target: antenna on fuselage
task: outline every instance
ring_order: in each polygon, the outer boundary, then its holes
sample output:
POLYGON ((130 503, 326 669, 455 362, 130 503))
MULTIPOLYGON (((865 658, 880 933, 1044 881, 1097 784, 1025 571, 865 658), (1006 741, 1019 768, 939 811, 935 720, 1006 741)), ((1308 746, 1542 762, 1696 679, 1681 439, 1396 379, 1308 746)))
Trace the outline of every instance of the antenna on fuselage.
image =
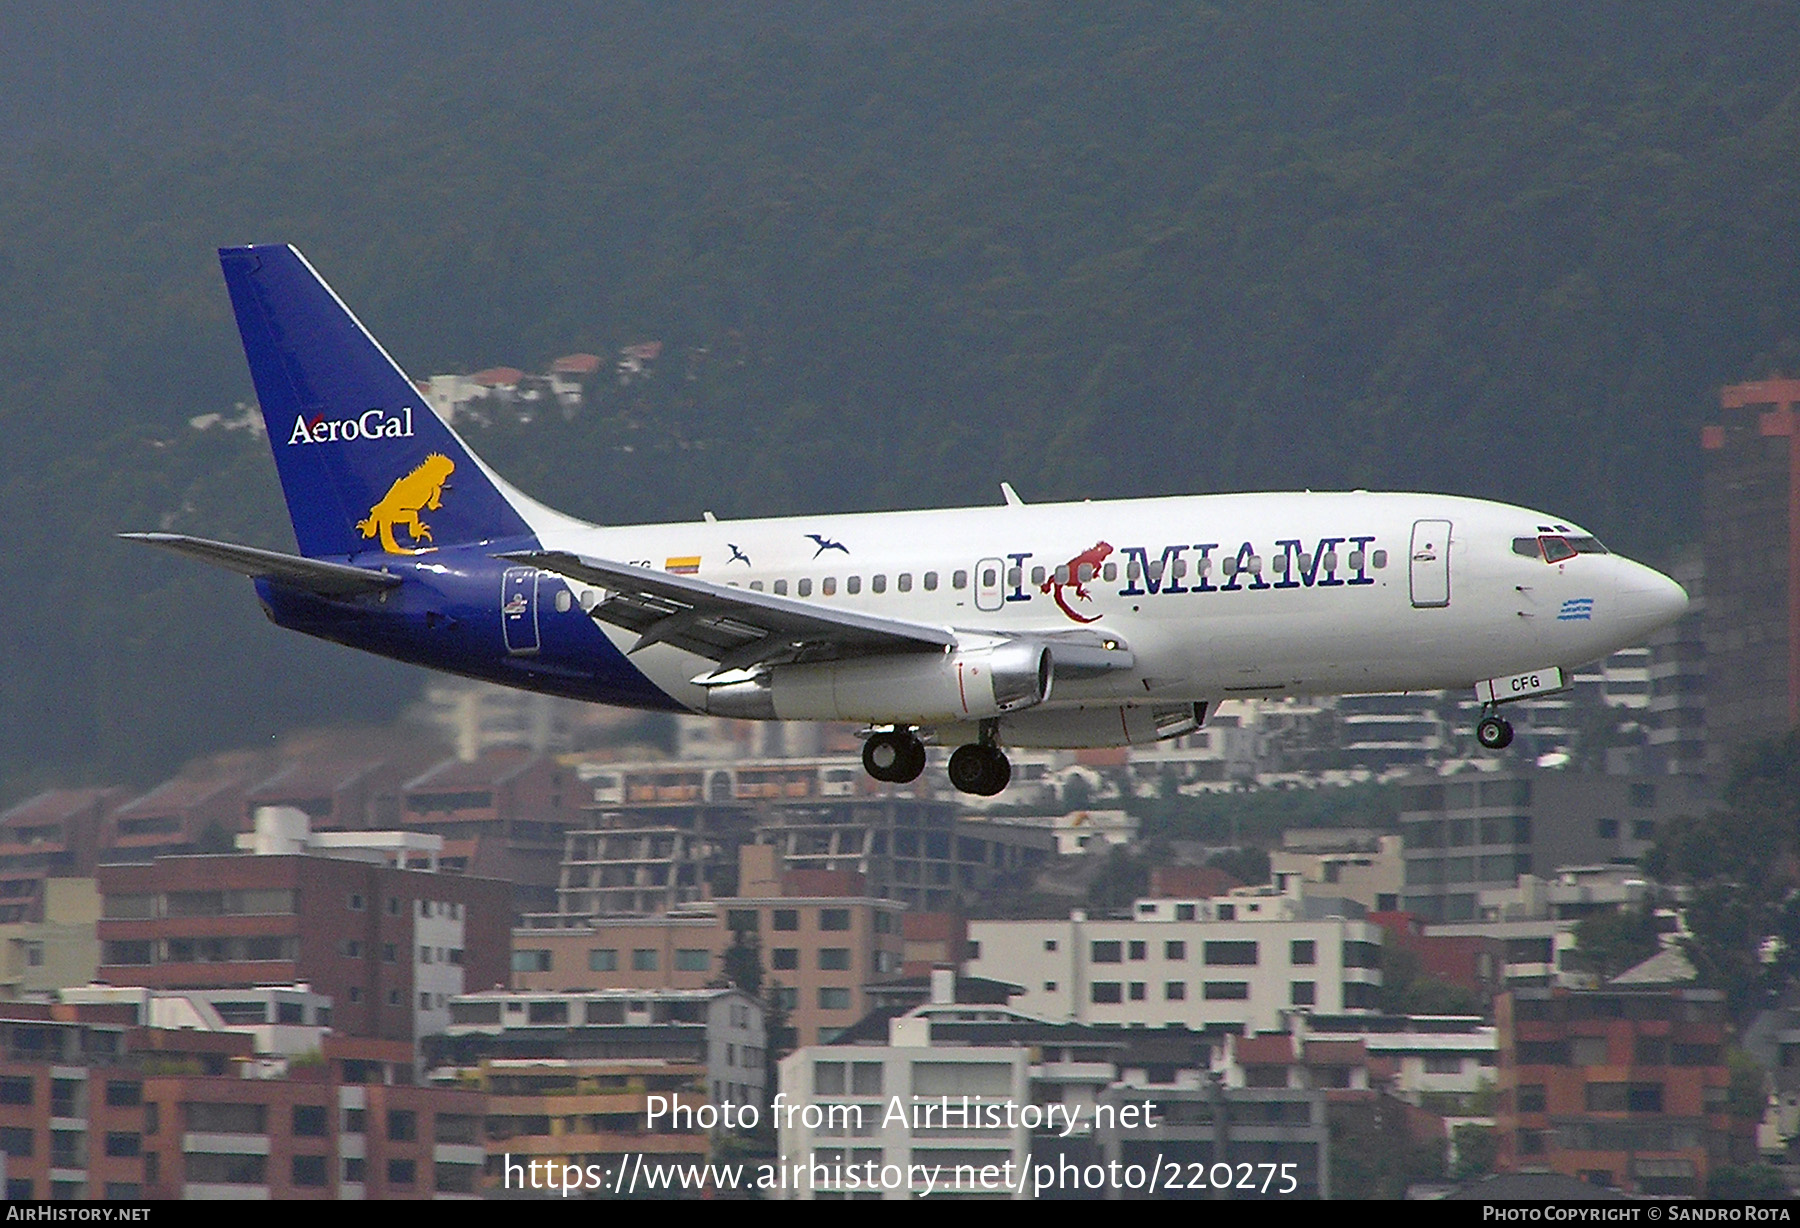
POLYGON ((1003 481, 999 484, 1007 506, 1020 507, 1026 505, 1009 482, 1003 481))

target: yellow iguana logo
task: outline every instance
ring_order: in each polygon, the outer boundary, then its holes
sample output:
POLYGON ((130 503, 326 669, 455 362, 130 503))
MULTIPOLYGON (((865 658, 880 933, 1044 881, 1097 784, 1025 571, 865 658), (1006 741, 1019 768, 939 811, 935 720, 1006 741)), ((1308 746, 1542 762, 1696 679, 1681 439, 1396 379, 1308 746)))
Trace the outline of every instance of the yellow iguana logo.
POLYGON ((383 498, 373 506, 368 519, 358 522, 357 527, 365 538, 379 537, 384 551, 395 554, 417 554, 425 551, 399 546, 394 534, 395 525, 404 526, 414 542, 433 540, 430 528, 419 519, 420 510, 439 510, 445 481, 454 470, 454 462, 442 454, 432 453, 414 469, 395 481, 383 498))

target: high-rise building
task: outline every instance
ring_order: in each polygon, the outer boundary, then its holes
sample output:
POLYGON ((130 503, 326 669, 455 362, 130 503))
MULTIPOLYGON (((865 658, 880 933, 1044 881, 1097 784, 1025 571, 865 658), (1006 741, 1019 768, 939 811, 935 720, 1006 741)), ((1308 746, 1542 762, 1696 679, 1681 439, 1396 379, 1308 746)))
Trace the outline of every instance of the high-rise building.
POLYGON ((1800 379, 1772 379, 1722 388, 1720 422, 1702 429, 1702 446, 1706 453, 1704 496, 1705 569, 1708 598, 1704 624, 1707 661, 1708 765, 1715 771, 1726 765, 1734 748, 1757 738, 1779 735, 1800 722, 1800 425, 1800 379))

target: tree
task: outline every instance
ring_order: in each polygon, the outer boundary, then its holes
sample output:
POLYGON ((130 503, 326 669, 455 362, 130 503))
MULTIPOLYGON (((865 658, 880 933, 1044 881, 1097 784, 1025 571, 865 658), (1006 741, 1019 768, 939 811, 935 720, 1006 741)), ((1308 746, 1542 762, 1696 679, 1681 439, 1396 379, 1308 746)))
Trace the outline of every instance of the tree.
POLYGON ((1466 1181, 1483 1176, 1494 1171, 1498 1156, 1498 1136, 1494 1127, 1465 1121, 1452 1129, 1452 1146, 1455 1156, 1455 1162, 1450 1175, 1455 1181, 1466 1181))
POLYGON ((760 944, 755 932, 747 929, 738 929, 733 932, 732 941, 722 956, 722 971, 725 978, 753 997, 760 995, 763 987, 764 972, 760 954, 760 944))
POLYGON ((1596 914, 1580 921, 1575 929, 1576 945, 1573 962, 1577 968, 1592 973, 1604 982, 1651 957, 1660 949, 1659 927, 1653 908, 1647 903, 1643 906, 1596 914))

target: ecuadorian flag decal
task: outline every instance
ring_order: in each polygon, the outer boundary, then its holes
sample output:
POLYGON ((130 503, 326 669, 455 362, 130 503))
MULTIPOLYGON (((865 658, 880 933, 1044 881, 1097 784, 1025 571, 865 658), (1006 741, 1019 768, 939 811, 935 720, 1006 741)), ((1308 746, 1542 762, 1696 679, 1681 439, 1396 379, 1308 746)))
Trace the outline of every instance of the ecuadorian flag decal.
POLYGON ((1558 621, 1591 621, 1593 613, 1594 599, 1589 597, 1567 599, 1563 602, 1557 617, 1558 621))
POLYGON ((690 575, 698 573, 701 561, 701 556, 678 556, 666 558, 665 570, 673 574, 690 575))

